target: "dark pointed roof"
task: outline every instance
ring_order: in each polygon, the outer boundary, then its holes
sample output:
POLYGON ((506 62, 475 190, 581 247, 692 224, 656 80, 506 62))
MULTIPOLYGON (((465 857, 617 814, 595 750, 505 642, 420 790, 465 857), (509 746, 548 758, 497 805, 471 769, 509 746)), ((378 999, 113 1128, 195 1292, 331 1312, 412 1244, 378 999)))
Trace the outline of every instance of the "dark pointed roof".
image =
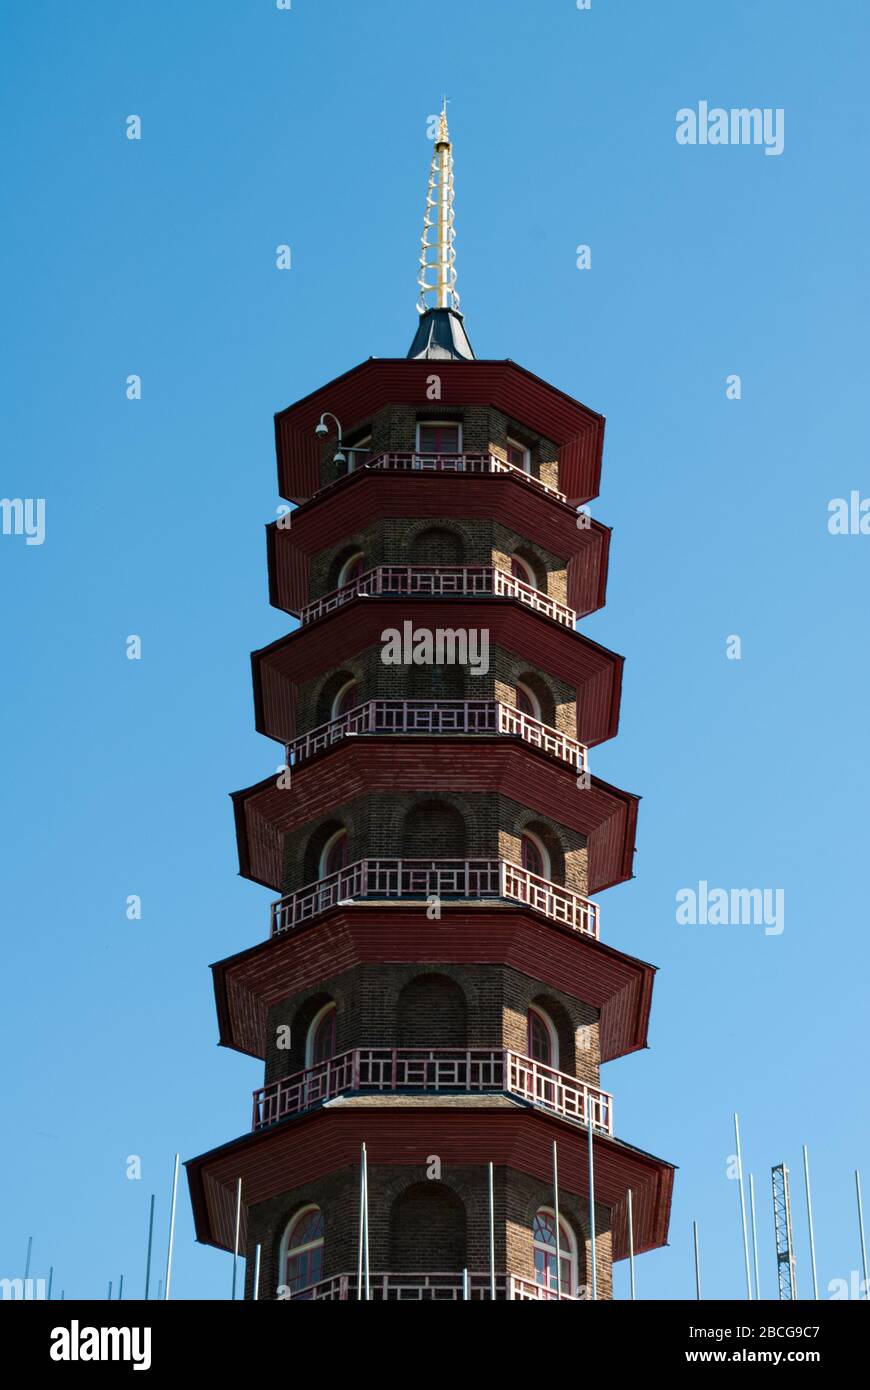
POLYGON ((465 330, 463 315, 454 309, 446 308, 432 308, 422 314, 413 343, 407 355, 409 359, 453 359, 474 360, 474 354, 465 330))

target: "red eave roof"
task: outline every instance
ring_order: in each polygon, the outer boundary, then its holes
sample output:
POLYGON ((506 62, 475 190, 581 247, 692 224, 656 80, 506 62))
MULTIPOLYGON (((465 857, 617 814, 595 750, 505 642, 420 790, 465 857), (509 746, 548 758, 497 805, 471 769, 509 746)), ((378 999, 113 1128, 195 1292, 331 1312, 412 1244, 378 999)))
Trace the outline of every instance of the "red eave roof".
MULTIPOLYGON (((624 658, 580 633, 559 624, 511 599, 462 599, 464 625, 488 630, 490 647, 503 647, 530 660, 529 653, 534 653, 534 665, 577 689, 577 739, 591 747, 617 735, 624 658)), ((251 654, 257 731, 281 741, 290 741, 295 735, 295 686, 339 667, 342 662, 370 647, 381 646, 381 633, 387 626, 401 628, 412 612, 406 600, 381 598, 374 601, 354 600, 322 619, 251 654)), ((458 600, 452 597, 414 599, 413 619, 423 627, 439 628, 446 608, 455 621, 458 600)))
POLYGON ((417 908, 400 903, 335 908, 290 932, 268 939, 212 966, 221 1044, 264 1059, 269 1007, 358 965, 390 962, 504 965, 598 1009, 601 1061, 606 1061, 646 1047, 655 967, 590 937, 542 917, 518 904, 468 906, 443 903, 441 921, 434 927, 417 908))
MULTIPOLYGON (((520 1171, 548 1184, 552 1178, 552 1140, 561 1140, 559 1152, 560 1188, 588 1201, 587 1133, 538 1109, 518 1105, 487 1108, 388 1107, 343 1106, 335 1103, 256 1134, 248 1135, 186 1162, 197 1240, 226 1250, 233 1247, 237 1181, 242 1183, 241 1246, 247 1245, 247 1209, 285 1192, 341 1170, 358 1171, 360 1141, 365 1138, 369 1167, 419 1165, 421 1153, 437 1152, 446 1170, 453 1165, 478 1167, 483 1174, 488 1162, 520 1171)), ((613 1260, 627 1257, 627 1192, 631 1188, 635 1253, 641 1253, 667 1243, 674 1170, 671 1164, 604 1134, 594 1133, 595 1199, 611 1210, 613 1260)))
POLYGON ((559 486, 573 506, 589 501, 599 492, 605 418, 509 359, 462 361, 370 358, 274 416, 280 495, 296 503, 313 496, 320 488, 321 443, 313 431, 325 409, 337 415, 347 433, 388 404, 427 404, 427 380, 436 374, 441 380, 441 405, 450 406, 490 405, 559 445, 559 486))
POLYGON ((282 892, 283 839, 357 797, 374 792, 436 794, 447 792, 496 792, 585 835, 588 845, 588 893, 594 894, 632 877, 639 797, 592 777, 590 787, 581 790, 576 787, 576 772, 521 740, 502 737, 372 736, 360 735, 331 746, 293 771, 291 788, 277 788, 275 776, 233 794, 241 874, 278 892, 282 892))
POLYGON ((545 550, 567 562, 567 602, 581 617, 604 606, 611 530, 595 520, 580 528, 575 510, 510 474, 402 473, 373 469, 356 471, 292 512, 290 526, 271 522, 266 527, 270 602, 284 610, 295 614, 312 599, 309 574, 311 556, 341 543, 348 535, 383 518, 452 518, 493 520, 539 544, 545 550))

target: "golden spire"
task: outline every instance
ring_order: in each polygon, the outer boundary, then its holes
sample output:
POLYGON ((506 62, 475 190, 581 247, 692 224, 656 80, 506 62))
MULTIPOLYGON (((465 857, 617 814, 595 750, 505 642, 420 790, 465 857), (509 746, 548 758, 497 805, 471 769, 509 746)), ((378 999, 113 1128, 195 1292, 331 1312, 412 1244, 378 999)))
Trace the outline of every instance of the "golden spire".
POLYGON ((448 128, 445 97, 443 104, 433 153, 426 199, 418 281, 420 292, 418 307, 421 313, 433 308, 459 310, 460 300, 455 288, 456 280, 454 238, 454 192, 452 148, 448 128))

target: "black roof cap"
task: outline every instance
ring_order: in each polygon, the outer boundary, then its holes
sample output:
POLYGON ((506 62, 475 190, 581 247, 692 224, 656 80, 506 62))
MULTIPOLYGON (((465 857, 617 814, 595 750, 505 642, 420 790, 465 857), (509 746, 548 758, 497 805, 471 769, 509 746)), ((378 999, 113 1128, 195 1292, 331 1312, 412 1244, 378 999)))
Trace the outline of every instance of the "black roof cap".
POLYGON ((409 359, 455 359, 474 360, 474 354, 465 330, 463 316, 457 310, 446 308, 431 308, 421 315, 415 338, 407 355, 409 359))

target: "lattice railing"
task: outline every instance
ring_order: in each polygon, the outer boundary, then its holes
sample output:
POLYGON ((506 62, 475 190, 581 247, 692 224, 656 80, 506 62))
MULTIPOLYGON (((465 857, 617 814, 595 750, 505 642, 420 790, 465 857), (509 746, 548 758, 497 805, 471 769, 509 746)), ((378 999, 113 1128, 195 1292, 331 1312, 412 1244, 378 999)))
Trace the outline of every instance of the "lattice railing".
POLYGON ((583 744, 517 709, 497 701, 423 700, 379 699, 368 701, 286 744, 286 764, 292 767, 344 739, 354 735, 455 734, 497 734, 518 736, 536 748, 580 771, 587 769, 587 749, 583 744))
POLYGON ((455 1095, 505 1091, 559 1115, 612 1134, 613 1129, 612 1098, 610 1094, 523 1055, 505 1049, 467 1048, 355 1048, 253 1092, 252 1130, 257 1131, 346 1093, 379 1093, 401 1091, 455 1095))
MULTIPOLYGON (((369 1280, 369 1292, 372 1301, 461 1301, 464 1297, 464 1282, 462 1273, 371 1273, 369 1280)), ((365 1296, 365 1282, 359 1287, 357 1273, 344 1273, 291 1293, 290 1300, 307 1301, 350 1301, 365 1296)), ((579 1302, 578 1295, 567 1293, 558 1294, 556 1290, 515 1275, 495 1273, 495 1296, 497 1300, 551 1301, 559 1299, 579 1302)), ((476 1302, 492 1298, 492 1283, 490 1274, 475 1271, 468 1274, 469 1297, 476 1302)))
POLYGON ((576 892, 534 874, 521 867, 498 859, 363 859, 291 893, 272 904, 272 935, 290 930, 336 906, 367 900, 414 899, 425 901, 431 898, 465 900, 488 899, 508 899, 521 902, 555 921, 597 938, 599 930, 599 906, 576 892))
POLYGON ((495 566, 451 566, 391 565, 372 568, 357 576, 351 581, 307 605, 299 614, 303 627, 327 615, 359 596, 376 597, 460 596, 465 597, 493 596, 515 598, 535 611, 571 629, 575 627, 577 619, 576 611, 525 582, 495 566))

